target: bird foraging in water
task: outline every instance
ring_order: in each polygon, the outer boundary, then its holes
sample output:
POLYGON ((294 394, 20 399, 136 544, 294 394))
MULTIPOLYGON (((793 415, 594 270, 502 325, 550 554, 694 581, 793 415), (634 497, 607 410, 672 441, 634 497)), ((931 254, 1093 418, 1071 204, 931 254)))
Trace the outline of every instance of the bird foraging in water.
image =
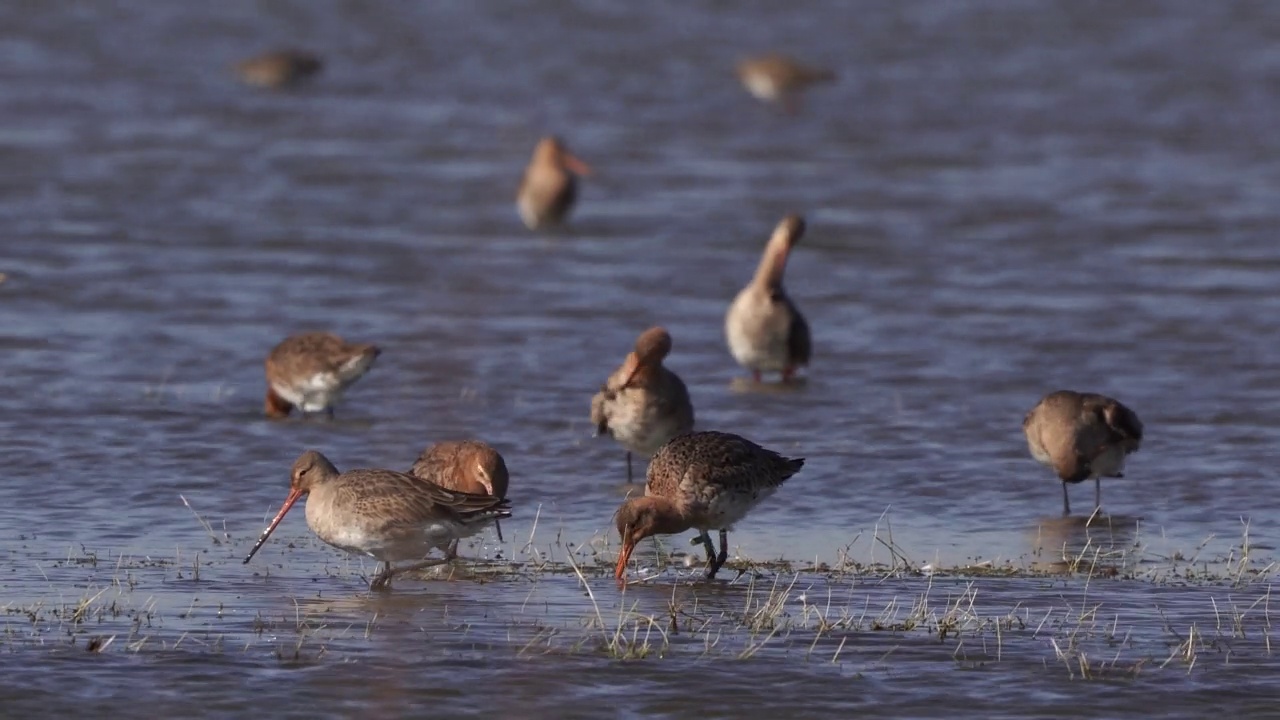
POLYGON ((267 53, 238 62, 235 66, 235 71, 243 83, 265 88, 278 89, 294 85, 319 73, 324 65, 318 56, 303 51, 287 49, 267 53))
POLYGON ((736 69, 739 80, 751 95, 764 102, 781 103, 785 109, 794 111, 799 97, 805 89, 815 84, 835 81, 836 75, 832 71, 808 66, 788 57, 776 53, 745 59, 739 62, 736 69))
POLYGON ((737 435, 722 432, 704 431, 677 436, 659 450, 650 463, 644 496, 628 498, 615 514, 616 526, 623 545, 614 571, 619 587, 625 585, 626 567, 637 543, 652 535, 681 533, 692 528, 700 530, 699 540, 708 551, 706 579, 712 579, 727 560, 727 531, 804 466, 804 458, 787 458, 737 435), (707 531, 719 529, 720 544, 718 554, 707 531))
POLYGON ((676 374, 664 366, 663 362, 672 349, 672 337, 663 327, 652 327, 639 336, 633 350, 592 399, 590 418, 598 435, 609 434, 626 449, 628 484, 633 480, 632 455, 637 454, 647 459, 674 436, 691 431, 694 424, 694 412, 686 386, 676 374))
MULTIPOLYGON (((509 482, 509 474, 503 456, 485 442, 473 440, 439 442, 425 449, 412 466, 410 474, 445 489, 474 494, 482 494, 501 499, 506 499, 509 482)), ((494 525, 500 542, 504 542, 499 521, 495 520, 494 525)), ((456 554, 456 541, 450 552, 456 554)))
POLYGON ((808 323, 783 288, 783 277, 789 253, 805 231, 805 222, 800 216, 792 214, 783 218, 775 229, 768 243, 752 280, 735 298, 728 311, 725 322, 726 339, 731 353, 737 362, 751 371, 754 379, 758 383, 763 372, 780 372, 783 382, 791 381, 799 367, 808 365, 811 354, 811 339, 808 323))
POLYGON ((1032 456, 1039 462, 1052 468, 1063 483, 1064 516, 1070 514, 1067 483, 1079 483, 1092 477, 1095 481, 1095 511, 1100 509, 1100 478, 1105 477, 1122 477, 1127 455, 1138 450, 1143 438, 1143 425, 1135 413, 1122 403, 1104 395, 1061 390, 1046 395, 1024 418, 1023 429, 1032 456))
POLYGON ((526 169, 517 192, 517 207, 521 218, 528 229, 537 230, 565 222, 576 201, 577 191, 577 176, 589 176, 592 172, 589 166, 570 152, 558 137, 548 136, 540 140, 526 169))
POLYGON ((348 343, 335 334, 326 332, 311 332, 290 336, 273 348, 265 360, 265 372, 268 386, 265 401, 265 415, 274 418, 285 418, 296 407, 303 412, 324 412, 330 416, 344 391, 369 371, 381 351, 373 344, 348 343))
POLYGON ((383 564, 369 586, 374 590, 386 587, 394 575, 449 562, 456 556, 449 551, 458 540, 479 533, 488 522, 511 517, 508 504, 503 498, 448 490, 411 475, 388 470, 358 469, 340 473, 324 455, 311 449, 299 457, 292 467, 290 491, 284 504, 243 561, 248 564, 299 498, 306 496, 306 520, 310 529, 325 543, 351 553, 371 556, 383 564), (445 551, 444 559, 422 560, 433 548, 445 551), (419 560, 414 564, 393 569, 393 561, 419 560))

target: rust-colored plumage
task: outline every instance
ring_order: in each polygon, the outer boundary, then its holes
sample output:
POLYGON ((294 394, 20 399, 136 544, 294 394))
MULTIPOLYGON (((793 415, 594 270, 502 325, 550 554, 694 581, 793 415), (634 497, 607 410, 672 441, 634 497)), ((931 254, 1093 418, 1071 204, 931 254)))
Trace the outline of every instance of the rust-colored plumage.
POLYGON ((304 412, 325 412, 330 415, 346 389, 368 371, 380 353, 379 348, 371 344, 348 343, 335 334, 326 332, 311 332, 290 336, 273 348, 265 360, 267 390, 264 408, 267 416, 275 418, 286 417, 295 407, 304 412))
POLYGON ((727 342, 732 355, 738 363, 751 371, 758 383, 763 372, 780 372, 784 382, 790 380, 799 368, 808 364, 811 356, 811 340, 808 323, 783 288, 783 277, 789 253, 805 231, 805 223, 801 217, 793 214, 783 218, 775 229, 765 249, 753 279, 735 298, 726 314, 725 329, 727 342))
POLYGON ((564 223, 577 199, 577 176, 591 175, 590 167, 570 152, 563 142, 556 136, 547 136, 540 140, 526 169, 517 193, 517 207, 522 220, 529 229, 534 230, 564 223))
MULTIPOLYGON (((501 499, 506 499, 509 482, 509 474, 503 456, 485 442, 473 440, 439 442, 425 449, 415 462, 410 471, 412 475, 446 489, 475 494, 482 494, 501 499)), ((503 541, 500 524, 494 521, 499 540, 503 541)), ((456 554, 456 544, 453 549, 456 554)))
POLYGON ((735 434, 707 431, 676 436, 658 451, 649 465, 645 496, 627 499, 617 512, 614 520, 623 545, 614 572, 620 586, 625 583, 626 566, 638 542, 651 535, 680 533, 692 528, 700 530, 700 539, 708 553, 708 579, 712 578, 727 559, 727 531, 804 466, 804 458, 787 458, 735 434), (708 532, 712 529, 719 529, 720 547, 717 555, 708 532))
POLYGON ((306 495, 306 524, 323 541, 344 551, 371 556, 383 563, 370 587, 374 589, 385 587, 394 575, 451 561, 454 556, 448 551, 458 540, 476 534, 490 521, 510 517, 509 506, 503 498, 446 489, 408 474, 378 469, 358 469, 340 473, 324 455, 311 449, 299 457, 292 467, 290 491, 284 504, 244 560, 247 564, 263 545, 297 500, 306 495), (392 570, 391 562, 424 558, 433 549, 445 550, 445 559, 427 560, 392 570))
POLYGON ((686 387, 681 378, 662 364, 673 346, 670 334, 663 327, 652 327, 638 337, 635 347, 592 399, 590 418, 598 434, 609 434, 625 448, 627 453, 627 482, 633 482, 632 455, 637 454, 648 458, 673 437, 691 431, 694 425, 694 411, 686 387))
POLYGON ((1053 469, 1063 484, 1064 515, 1071 514, 1066 484, 1078 483, 1090 478, 1095 480, 1095 507, 1100 509, 1100 478, 1105 477, 1122 477, 1127 455, 1138 450, 1143 438, 1143 425, 1135 413, 1122 403, 1103 395, 1062 390, 1047 394, 1024 418, 1023 429, 1032 457, 1053 469))
POLYGON ((235 69, 236 73, 244 83, 265 88, 278 89, 294 85, 319 73, 324 65, 319 56, 300 50, 286 49, 270 52, 244 60, 236 64, 235 69))

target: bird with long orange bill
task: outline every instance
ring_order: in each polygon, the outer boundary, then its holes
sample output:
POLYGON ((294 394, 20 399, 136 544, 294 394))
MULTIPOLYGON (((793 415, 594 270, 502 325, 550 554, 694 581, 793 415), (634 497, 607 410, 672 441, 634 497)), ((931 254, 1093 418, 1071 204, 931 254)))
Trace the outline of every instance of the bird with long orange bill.
POLYGON ((322 454, 311 449, 300 456, 292 467, 290 492, 281 508, 244 560, 248 564, 297 501, 306 495, 305 515, 308 526, 323 542, 347 552, 371 556, 383 564, 369 586, 374 590, 386 588, 394 575, 450 562, 455 558, 456 541, 480 532, 490 522, 511 517, 507 501, 501 497, 448 490, 409 474, 379 469, 358 469, 341 472, 322 454), (434 548, 446 552, 443 559, 422 560, 434 548), (393 569, 392 563, 410 560, 419 562, 393 569))
POLYGON ((788 458, 735 434, 709 431, 691 433, 674 437, 656 453, 649 466, 645 495, 627 499, 615 514, 616 526, 623 545, 614 571, 619 587, 625 586, 627 565, 636 546, 642 539, 659 534, 674 534, 697 528, 700 532, 697 542, 704 544, 708 555, 706 579, 712 579, 727 560, 727 531, 804 466, 804 458, 788 458), (708 532, 718 528, 720 544, 718 554, 708 532))

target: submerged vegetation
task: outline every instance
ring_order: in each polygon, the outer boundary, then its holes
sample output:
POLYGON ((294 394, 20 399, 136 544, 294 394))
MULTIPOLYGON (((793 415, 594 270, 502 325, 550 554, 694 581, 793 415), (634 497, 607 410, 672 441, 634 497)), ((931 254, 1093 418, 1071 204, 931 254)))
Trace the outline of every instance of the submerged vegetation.
POLYGON ((276 559, 250 575, 237 562, 243 540, 215 530, 196 514, 210 546, 166 557, 134 557, 74 547, 58 558, 28 557, 35 573, 21 581, 9 580, 0 652, 235 653, 287 664, 315 663, 400 643, 406 632, 430 635, 434 647, 475 650, 518 657, 565 656, 633 661, 726 659, 832 664, 860 674, 912 661, 967 668, 1030 664, 1077 679, 1133 677, 1152 672, 1272 662, 1270 601, 1275 562, 1257 560, 1245 525, 1238 543, 1210 555, 1213 537, 1190 549, 1160 556, 1149 551, 1136 527, 1118 533, 1089 525, 1055 550, 1048 542, 1021 561, 977 559, 950 568, 916 561, 893 541, 888 523, 834 551, 834 562, 731 559, 724 581, 702 582, 702 558, 678 548, 648 545, 635 555, 642 569, 621 593, 612 586, 613 537, 601 534, 577 545, 558 535, 544 545, 531 536, 494 551, 490 559, 460 562, 420 577, 399 579, 391 593, 368 593, 359 563, 318 548, 313 538, 280 546, 276 559))

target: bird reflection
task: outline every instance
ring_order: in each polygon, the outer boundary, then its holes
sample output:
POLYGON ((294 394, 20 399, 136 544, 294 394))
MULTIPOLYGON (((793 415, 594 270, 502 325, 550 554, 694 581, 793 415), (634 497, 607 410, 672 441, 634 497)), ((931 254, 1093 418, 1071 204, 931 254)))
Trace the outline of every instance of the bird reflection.
POLYGON ((1073 572, 1116 575, 1137 561, 1137 547, 1138 529, 1141 517, 1095 514, 1089 516, 1045 517, 1029 530, 1032 547, 1032 568, 1056 573, 1073 572))

